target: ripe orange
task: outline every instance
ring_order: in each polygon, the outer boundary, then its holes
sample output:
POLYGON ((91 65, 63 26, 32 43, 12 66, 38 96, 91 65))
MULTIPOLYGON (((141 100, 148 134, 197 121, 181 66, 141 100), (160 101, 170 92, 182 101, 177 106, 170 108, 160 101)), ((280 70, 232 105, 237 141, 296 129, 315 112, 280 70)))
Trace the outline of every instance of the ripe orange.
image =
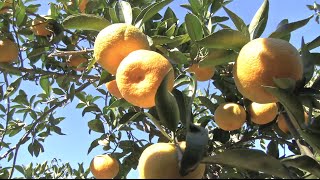
POLYGON ((194 72, 197 80, 200 81, 206 81, 210 79, 211 79, 215 72, 215 68, 211 67, 199 67, 199 65, 197 64, 192 64, 188 69, 189 72, 194 72))
POLYGON ((98 179, 109 179, 113 178, 118 174, 120 165, 119 166, 119 162, 114 158, 108 155, 96 155, 92 160, 90 164, 90 170, 93 175, 98 179))
POLYGON ((31 30, 35 35, 42 36, 47 36, 51 35, 51 31, 50 31, 46 28, 48 28, 48 22, 47 22, 43 19, 39 18, 35 18, 32 22, 31 30))
MULTIPOLYGON (((201 179, 204 173, 205 169, 205 164, 200 164, 196 169, 185 176, 181 176, 179 173, 179 169, 178 150, 176 146, 172 143, 157 143, 147 147, 142 153, 139 159, 138 167, 139 177, 141 179, 201 179)), ((184 151, 186 146, 185 141, 179 144, 182 151, 184 151)))
POLYGON ((240 51, 233 70, 233 74, 236 86, 240 93, 245 97, 254 102, 261 103, 265 103, 278 102, 278 100, 271 94, 265 90, 263 86, 276 86, 272 78, 291 78, 294 80, 298 80, 302 79, 303 73, 303 65, 299 53, 296 48, 286 41, 284 40, 272 38, 259 38, 251 41, 244 46, 240 51))
MULTIPOLYGON (((119 66, 116 75, 116 81, 120 92, 125 100, 134 105, 144 108, 149 108, 155 106, 155 96, 159 86, 163 79, 172 67, 172 66, 168 60, 160 54, 156 52, 148 50, 136 50, 131 53, 126 57, 122 61, 119 66)), ((174 76, 173 71, 170 71, 167 87, 170 92, 173 88, 174 80, 174 76)))
POLYGON ((81 13, 84 13, 88 2, 88 0, 79 0, 79 9, 81 13))
POLYGON ((19 51, 17 44, 9 39, 3 39, 5 40, 0 40, 0 62, 2 63, 6 63, 13 62, 14 60, 18 59, 19 51))
MULTIPOLYGON (((277 124, 280 130, 285 133, 289 133, 289 129, 286 123, 285 118, 283 114, 279 114, 279 116, 277 118, 277 124)), ((305 125, 306 124, 308 123, 308 115, 305 111, 304 114, 305 125)))
POLYGON ((87 59, 85 57, 78 55, 72 55, 67 62, 68 66, 73 68, 77 71, 82 71, 87 67, 77 67, 81 64, 87 62, 87 59))
POLYGON ((241 105, 234 103, 221 103, 217 108, 214 113, 214 119, 217 125, 222 129, 226 131, 230 131, 240 129, 245 122, 246 120, 246 113, 244 109, 241 105))
POLYGON ((107 89, 108 89, 109 93, 114 96, 118 98, 122 98, 122 96, 119 90, 117 85, 116 80, 111 80, 113 81, 110 81, 105 84, 107 89))
POLYGON ((276 103, 259 104, 259 103, 254 102, 249 106, 249 110, 251 117, 252 122, 253 122, 260 125, 266 124, 274 120, 278 112, 278 108, 276 103))
POLYGON ((146 35, 133 25, 122 23, 117 23, 108 26, 99 32, 96 38, 94 45, 94 56, 98 63, 107 71, 113 75, 115 75, 118 67, 121 61, 130 53, 136 50, 143 49, 149 50, 150 47, 146 35))

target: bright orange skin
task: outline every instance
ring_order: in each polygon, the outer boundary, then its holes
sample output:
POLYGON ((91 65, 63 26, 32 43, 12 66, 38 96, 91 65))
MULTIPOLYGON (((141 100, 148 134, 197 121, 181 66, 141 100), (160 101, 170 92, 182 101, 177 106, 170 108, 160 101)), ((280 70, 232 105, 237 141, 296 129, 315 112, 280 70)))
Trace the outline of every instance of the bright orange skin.
POLYGON ((240 93, 245 97, 254 102, 261 103, 261 104, 265 103, 278 102, 277 98, 265 90, 263 86, 276 86, 272 78, 290 78, 296 81, 302 79, 303 73, 303 65, 299 53, 296 48, 286 41, 280 39, 270 38, 259 38, 251 41, 244 46, 240 51, 233 70, 233 74, 236 86, 240 93))
MULTIPOLYGON (((163 79, 169 71, 169 70, 173 68, 169 61, 164 57, 160 54, 156 52, 148 50, 138 50, 133 52, 123 59, 118 68, 116 75, 116 81, 120 92, 125 100, 134 105, 144 108, 150 108, 155 106, 155 96, 158 89, 163 79)), ((173 70, 170 71, 167 87, 170 92, 173 87, 174 81, 174 77, 173 70)))
MULTIPOLYGON (((200 164, 196 169, 185 176, 181 176, 179 173, 179 169, 178 150, 176 146, 172 143, 158 143, 151 145, 146 148, 141 155, 139 159, 138 170, 140 179, 201 179, 204 173, 205 169, 205 164, 200 164)), ((184 151, 186 146, 185 142, 181 142, 180 145, 181 150, 184 151)))
POLYGON ((195 74, 195 78, 196 76, 197 81, 205 81, 210 80, 213 76, 215 72, 215 68, 213 67, 199 67, 199 65, 197 64, 192 64, 188 69, 189 72, 194 72, 195 74))
POLYGON ((90 170, 96 179, 111 179, 115 177, 118 174, 120 166, 118 161, 110 156, 108 155, 96 155, 92 160, 90 164, 90 170))
POLYGON ((47 36, 51 35, 51 32, 47 29, 46 29, 48 26, 48 22, 46 22, 43 20, 39 18, 35 18, 32 22, 31 30, 35 35, 42 36, 47 36))
POLYGON ((77 55, 73 55, 72 57, 71 55, 68 61, 68 66, 72 67, 73 68, 77 71, 82 71, 87 67, 77 67, 81 64, 88 61, 87 60, 85 57, 77 55))
POLYGON ((235 130, 240 129, 245 122, 246 120, 246 113, 244 109, 241 105, 234 103, 221 103, 217 108, 214 113, 214 119, 217 125, 222 129, 226 131, 231 131, 235 130))
POLYGON ((131 25, 123 23, 117 23, 108 26, 99 32, 96 38, 94 45, 94 56, 97 61, 97 63, 101 65, 104 69, 113 75, 115 75, 118 67, 121 61, 130 53, 136 50, 143 49, 149 50, 150 47, 146 35, 142 33, 139 29, 131 25))
POLYGON ((18 47, 16 43, 8 39, 3 39, 5 40, 0 40, 0 62, 3 63, 9 63, 14 61, 14 60, 18 59, 19 51, 18 47))
POLYGON ((278 112, 278 108, 276 103, 273 103, 261 104, 253 102, 249 107, 249 111, 251 116, 251 121, 257 124, 261 125, 269 123, 274 120, 278 112))
POLYGON ((121 98, 123 98, 119 90, 117 85, 116 80, 111 80, 113 81, 110 81, 105 84, 107 89, 108 89, 109 93, 114 96, 120 99, 121 98))

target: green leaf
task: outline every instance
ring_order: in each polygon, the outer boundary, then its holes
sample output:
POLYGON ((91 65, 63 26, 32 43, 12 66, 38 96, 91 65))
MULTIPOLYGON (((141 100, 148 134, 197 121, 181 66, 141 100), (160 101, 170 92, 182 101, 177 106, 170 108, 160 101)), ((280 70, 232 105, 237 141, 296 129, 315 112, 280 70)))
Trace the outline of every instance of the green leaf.
POLYGON ((285 89, 292 92, 294 89, 296 85, 296 81, 291 78, 273 78, 273 80, 276 86, 282 89, 285 89))
POLYGON ((134 23, 136 27, 140 27, 140 26, 151 18, 156 14, 164 7, 173 1, 174 0, 164 0, 159 2, 151 4, 145 8, 143 9, 134 22, 134 23))
POLYGON ((176 49, 172 49, 171 51, 170 49, 169 55, 170 59, 178 64, 186 64, 188 63, 188 59, 186 55, 180 51, 176 49))
POLYGON ((7 87, 6 91, 4 95, 4 99, 10 96, 15 93, 18 89, 21 83, 22 77, 20 77, 17 79, 7 87))
POLYGON ((52 126, 51 128, 52 128, 54 132, 60 135, 67 135, 63 133, 62 132, 62 131, 60 127, 56 126, 52 126))
POLYGON ((15 16, 17 25, 20 26, 22 25, 25 20, 26 14, 26 10, 24 5, 22 1, 23 0, 19 0, 19 5, 14 7, 16 8, 14 12, 15 12, 15 16))
POLYGON ((40 153, 40 152, 44 152, 44 148, 43 148, 42 144, 40 144, 38 140, 34 140, 33 145, 33 152, 36 157, 38 157, 40 153))
POLYGON ((87 106, 87 107, 83 109, 82 116, 83 116, 88 112, 101 112, 101 111, 98 106, 97 108, 97 105, 89 105, 91 106, 87 106))
POLYGON ((222 2, 225 0, 214 0, 211 6, 210 12, 213 14, 214 14, 222 7, 224 3, 222 2))
POLYGON ((206 129, 202 127, 194 125, 195 124, 190 124, 189 131, 187 132, 186 143, 186 148, 183 154, 182 161, 181 159, 181 164, 179 173, 183 176, 196 169, 206 152, 207 147, 209 138, 208 137, 208 133, 206 129))
POLYGON ((180 117, 179 108, 175 98, 172 94, 172 93, 168 91, 167 86, 168 80, 170 76, 173 72, 172 73, 173 69, 170 69, 169 71, 162 81, 156 93, 155 99, 156 109, 159 116, 160 120, 166 127, 172 131, 175 131, 180 120, 180 117))
POLYGON ((227 29, 222 29, 196 42, 200 45, 207 48, 226 49, 231 49, 237 51, 239 51, 245 44, 249 42, 250 39, 242 34, 241 32, 235 30, 227 29))
POLYGON ((46 95, 50 96, 51 88, 50 82, 49 81, 49 77, 47 76, 41 76, 40 81, 40 85, 46 95))
POLYGON ((130 112, 125 114, 120 118, 119 123, 120 124, 125 124, 127 123, 135 120, 142 115, 144 115, 144 113, 142 112, 130 112))
POLYGON ((254 171, 260 171, 265 173, 271 175, 281 178, 290 178, 289 173, 285 167, 281 164, 281 162, 273 157, 266 154, 263 151, 254 149, 235 149, 231 150, 225 150, 225 151, 210 157, 205 157, 202 161, 203 163, 214 164, 218 164, 225 165, 233 167, 246 169, 254 171))
POLYGON ((96 132, 103 133, 105 133, 105 129, 103 124, 102 121, 98 120, 99 119, 95 119, 88 122, 88 127, 92 130, 96 132))
POLYGON ((62 89, 58 88, 52 88, 53 93, 57 94, 58 95, 64 95, 65 93, 62 89))
POLYGON ((246 24, 244 22, 241 18, 231 11, 225 7, 223 7, 226 12, 229 16, 233 22, 234 24, 240 32, 242 32, 244 36, 249 37, 249 31, 246 24))
POLYGON ((73 101, 75 94, 75 85, 73 82, 70 87, 68 96, 71 102, 72 101, 73 101))
POLYGON ((217 49, 212 49, 212 51, 211 49, 206 57, 205 55, 205 58, 199 62, 199 67, 210 67, 208 66, 214 67, 218 65, 226 64, 226 63, 230 62, 234 62, 238 55, 235 51, 231 50, 217 49))
POLYGON ((132 22, 132 9, 130 3, 125 1, 119 1, 117 4, 118 9, 117 14, 118 12, 118 16, 122 22, 124 22, 128 24, 131 24, 132 22))
POLYGON ((109 106, 107 106, 107 109, 117 108, 121 107, 123 108, 127 108, 132 107, 132 104, 128 102, 123 98, 119 99, 115 100, 117 101, 111 102, 113 103, 109 106))
POLYGON ((194 14, 199 14, 203 5, 204 4, 200 1, 202 0, 188 0, 190 4, 191 9, 192 7, 192 12, 196 13, 194 14))
POLYGON ((301 56, 303 64, 303 77, 305 78, 305 82, 308 83, 312 78, 314 73, 315 67, 314 68, 315 64, 314 57, 309 51, 307 46, 305 45, 304 40, 302 37, 301 48, 301 56))
POLYGON ((87 155, 96 147, 100 144, 98 143, 99 139, 95 139, 97 140, 92 141, 88 150, 87 155))
POLYGON ((196 16, 192 14, 187 14, 185 17, 185 21, 187 29, 187 31, 192 41, 196 41, 201 39, 202 37, 203 39, 203 32, 202 25, 200 19, 196 16))
POLYGON ((271 140, 268 145, 267 148, 267 152, 265 152, 269 155, 274 157, 278 159, 279 157, 279 153, 278 142, 274 140, 271 140))
POLYGON ((320 178, 320 165, 317 161, 310 157, 306 155, 296 155, 288 157, 287 157, 281 160, 282 164, 289 167, 293 167, 305 170, 311 173, 319 178, 320 178))
POLYGON ((216 23, 223 22, 229 20, 229 17, 223 16, 213 16, 211 19, 212 23, 216 23))
POLYGON ((181 123, 185 126, 186 126, 186 110, 185 97, 183 93, 177 89, 174 88, 172 91, 172 95, 173 94, 175 98, 179 108, 180 118, 181 123))
MULTIPOLYGON (((284 19, 277 25, 277 29, 278 28, 284 25, 289 23, 288 19, 284 19)), ((287 35, 282 37, 281 39, 282 39, 289 42, 291 37, 291 33, 287 34, 287 35)))
POLYGON ((217 107, 216 105, 212 103, 212 102, 208 97, 204 96, 198 96, 199 99, 204 106, 209 110, 210 110, 211 113, 214 114, 214 112, 217 107))
POLYGON ((254 39, 260 37, 263 32, 264 31, 268 20, 269 6, 269 2, 268 0, 264 0, 264 1, 256 13, 251 21, 248 29, 250 34, 250 39, 254 39))
POLYGON ((310 42, 306 44, 308 50, 311 50, 320 46, 320 36, 319 36, 310 42))
POLYGON ((100 31, 106 27, 111 24, 108 20, 100 16, 93 15, 89 14, 78 14, 74 15, 71 15, 64 19, 63 24, 64 28, 69 29, 85 30, 89 30, 100 31))
POLYGON ((277 28, 276 31, 275 31, 269 35, 269 38, 282 38, 286 36, 293 31, 297 29, 306 25, 313 16, 309 16, 311 17, 302 20, 286 24, 284 24, 277 28))

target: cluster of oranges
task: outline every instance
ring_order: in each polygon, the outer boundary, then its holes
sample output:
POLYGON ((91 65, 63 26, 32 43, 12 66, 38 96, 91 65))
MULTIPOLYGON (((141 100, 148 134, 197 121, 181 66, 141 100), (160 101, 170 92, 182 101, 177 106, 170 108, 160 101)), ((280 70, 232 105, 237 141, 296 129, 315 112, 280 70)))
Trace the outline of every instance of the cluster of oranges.
MULTIPOLYGON (((303 67, 302 60, 296 48, 286 41, 284 40, 272 38, 259 38, 251 41, 244 46, 240 51, 233 69, 233 74, 236 87, 243 96, 252 102, 247 110, 252 122, 256 124, 261 125, 269 123, 277 117, 278 128, 287 134, 289 131, 283 114, 278 112, 277 101, 279 100, 270 93, 266 91, 264 87, 269 86, 275 86, 274 78, 290 78, 297 82, 303 78, 303 67)), ((215 122, 220 128, 228 131, 233 130, 240 129, 245 122, 247 114, 243 106, 235 103, 224 103, 219 105, 214 114, 215 122)), ((305 112, 305 122, 307 122, 307 115, 305 112)))

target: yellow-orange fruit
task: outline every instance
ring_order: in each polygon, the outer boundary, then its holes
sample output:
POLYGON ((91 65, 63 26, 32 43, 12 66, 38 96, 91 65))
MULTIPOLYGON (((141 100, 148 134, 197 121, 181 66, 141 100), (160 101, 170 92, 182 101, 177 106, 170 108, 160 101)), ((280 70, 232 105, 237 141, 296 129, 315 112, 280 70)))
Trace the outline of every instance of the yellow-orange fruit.
POLYGON ((240 129, 245 122, 246 120, 246 113, 244 109, 241 105, 234 103, 221 103, 217 108, 214 113, 214 119, 217 125, 222 129, 226 131, 230 131, 240 129))
POLYGON ((136 50, 143 49, 148 50, 150 47, 146 35, 133 25, 122 23, 117 23, 108 26, 99 32, 96 38, 94 45, 94 56, 97 61, 97 63, 101 65, 104 69, 113 75, 115 75, 118 67, 121 61, 130 53, 136 50))
POLYGON ((115 177, 118 174, 120 166, 118 161, 114 158, 108 155, 96 155, 91 161, 90 166, 90 170, 96 179, 111 179, 115 177))
POLYGON ((251 121, 257 124, 261 125, 266 124, 274 120, 278 112, 278 108, 276 103, 270 103, 262 104, 254 102, 249 106, 250 117, 251 115, 251 121))
MULTIPOLYGON (((172 67, 172 66, 168 60, 160 54, 156 52, 148 50, 136 50, 131 53, 126 57, 123 60, 120 64, 117 70, 116 77, 116 81, 120 92, 125 100, 134 105, 144 108, 149 108, 155 106, 155 96, 159 86, 166 75, 172 67)), ((171 91, 173 87, 174 81, 174 74, 172 69, 169 74, 167 86, 169 91, 171 91)))
POLYGON ((197 80, 200 81, 205 81, 210 80, 213 76, 215 72, 215 68, 213 67, 199 67, 199 64, 192 64, 188 69, 189 72, 194 72, 197 80))
POLYGON ((16 43, 8 39, 3 39, 5 40, 0 40, 0 62, 3 63, 7 63, 12 62, 17 59, 18 59, 19 51, 18 47, 16 43))
MULTIPOLYGON (((289 129, 285 120, 285 118, 283 114, 279 114, 277 118, 277 124, 280 130, 285 133, 289 133, 289 129)), ((305 111, 304 114, 304 119, 306 125, 308 122, 308 115, 305 111)))
POLYGON ((67 62, 69 67, 71 67, 75 69, 77 71, 81 71, 85 69, 87 67, 77 67, 81 64, 87 62, 87 59, 85 57, 78 55, 72 55, 67 62))
MULTIPOLYGON (((196 169, 185 176, 181 176, 179 173, 179 169, 178 150, 176 146, 172 143, 157 143, 147 147, 140 156, 138 166, 139 178, 142 179, 201 179, 204 173, 205 169, 205 164, 200 164, 196 169)), ((185 141, 179 144, 181 149, 184 152, 186 145, 185 141)))
POLYGON ((240 51, 233 70, 233 74, 236 86, 240 93, 245 97, 254 102, 261 103, 265 103, 278 102, 277 98, 265 90, 263 86, 276 86, 272 78, 290 78, 297 81, 302 79, 303 73, 303 65, 298 50, 288 42, 284 40, 272 38, 259 38, 251 41, 244 46, 240 51))
POLYGON ((42 36, 47 36, 51 35, 51 31, 50 31, 46 28, 48 28, 48 21, 47 23, 44 19, 40 18, 35 18, 32 22, 31 30, 35 35, 42 36))
POLYGON ((116 80, 111 80, 113 81, 110 81, 106 83, 106 87, 111 95, 112 95, 118 98, 122 98, 122 96, 119 90, 117 85, 116 80))
POLYGON ((4 3, 4 4, 0 10, 0 14, 4 14, 7 13, 12 5, 13 1, 12 3, 12 0, 5 0, 4 3))

